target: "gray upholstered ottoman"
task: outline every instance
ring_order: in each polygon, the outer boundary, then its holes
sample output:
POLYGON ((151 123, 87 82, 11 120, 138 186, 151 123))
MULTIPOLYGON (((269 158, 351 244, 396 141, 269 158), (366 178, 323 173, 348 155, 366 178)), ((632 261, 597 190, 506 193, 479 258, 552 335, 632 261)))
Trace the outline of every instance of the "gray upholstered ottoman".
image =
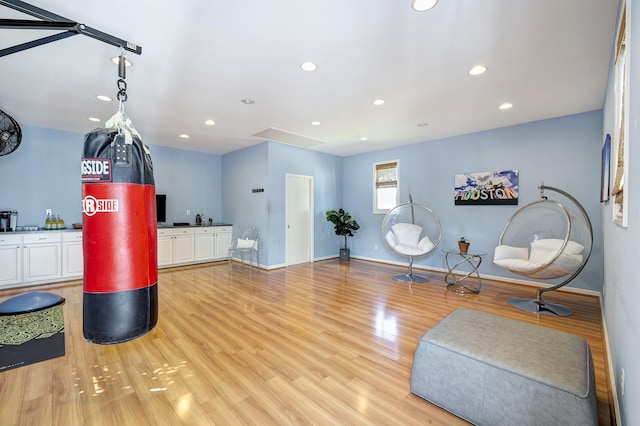
POLYGON ((420 338, 414 358, 411 379, 411 392, 473 423, 483 425, 598 425, 594 373, 590 349, 587 342, 581 337, 548 328, 469 309, 456 309, 420 338))

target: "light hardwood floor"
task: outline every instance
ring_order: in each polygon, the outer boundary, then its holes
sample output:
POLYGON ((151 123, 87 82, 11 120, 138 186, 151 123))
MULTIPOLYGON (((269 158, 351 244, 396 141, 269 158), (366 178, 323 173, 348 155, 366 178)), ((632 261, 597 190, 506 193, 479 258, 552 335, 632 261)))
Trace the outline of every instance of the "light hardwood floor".
MULTIPOLYGON (((596 297, 555 291, 544 298, 573 308, 574 316, 561 318, 537 315, 513 309, 506 301, 511 297, 534 297, 535 288, 484 280, 481 294, 461 296, 446 289, 442 274, 427 272, 431 282, 414 285, 411 293, 407 284, 391 280, 391 274, 407 272, 405 268, 356 260, 345 262, 330 260, 269 271, 253 269, 234 263, 230 270, 225 262, 159 271, 160 312, 158 326, 150 334, 120 345, 99 345, 87 343, 82 336, 82 288, 81 280, 38 288, 64 295, 66 356, 0 373, 0 425, 24 425, 264 425, 307 424, 382 425, 467 424, 460 419, 410 393, 409 382, 414 351, 420 335, 457 307, 467 307, 571 332, 588 340, 594 357, 600 424, 610 426, 609 391, 599 303, 596 297)), ((0 291, 1 300, 29 289, 0 291)))

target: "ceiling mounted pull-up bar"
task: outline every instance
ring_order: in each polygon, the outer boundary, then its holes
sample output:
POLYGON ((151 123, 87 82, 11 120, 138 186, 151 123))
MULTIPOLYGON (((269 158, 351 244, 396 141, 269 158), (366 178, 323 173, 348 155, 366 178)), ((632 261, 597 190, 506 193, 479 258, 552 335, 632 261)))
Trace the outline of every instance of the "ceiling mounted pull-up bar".
POLYGON ((67 30, 64 32, 0 50, 0 57, 1 57, 69 37, 74 35, 81 34, 94 38, 98 40, 121 48, 139 55, 142 53, 142 47, 135 44, 108 34, 37 7, 19 0, 0 0, 1 5, 32 16, 42 20, 40 21, 32 20, 0 19, 0 29, 25 29, 48 30, 67 30))

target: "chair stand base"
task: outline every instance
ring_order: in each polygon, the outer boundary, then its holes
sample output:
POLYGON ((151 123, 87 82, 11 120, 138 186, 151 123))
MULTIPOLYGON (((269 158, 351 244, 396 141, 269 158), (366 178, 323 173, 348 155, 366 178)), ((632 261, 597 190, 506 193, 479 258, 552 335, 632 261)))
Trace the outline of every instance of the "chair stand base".
POLYGON ((419 275, 406 273, 408 274, 401 274, 393 275, 392 278, 397 281, 406 282, 410 282, 408 283, 414 282, 421 283, 430 281, 431 280, 427 277, 419 275))
POLYGON ((514 298, 507 300, 511 305, 519 309, 529 312, 547 315, 554 315, 563 317, 572 315, 573 311, 569 308, 562 305, 550 303, 540 300, 534 299, 514 298))

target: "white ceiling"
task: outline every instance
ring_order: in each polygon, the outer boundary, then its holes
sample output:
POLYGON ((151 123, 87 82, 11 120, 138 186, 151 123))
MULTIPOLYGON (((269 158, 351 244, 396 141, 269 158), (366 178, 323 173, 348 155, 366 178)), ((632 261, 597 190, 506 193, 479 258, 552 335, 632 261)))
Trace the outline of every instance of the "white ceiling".
MULTIPOLYGON (((289 133, 286 143, 313 144, 308 149, 344 156, 598 109, 602 107, 615 30, 618 0, 441 0, 431 12, 413 12, 409 0, 109 0, 33 0, 28 3, 141 46, 143 55, 126 54, 135 65, 127 70, 128 99, 124 108, 146 143, 216 154, 222 154, 263 142, 264 138, 252 136, 263 131, 274 141, 279 129, 289 133), (488 67, 486 74, 473 77, 466 73, 476 63, 488 67), (300 64, 311 60, 319 66, 315 72, 301 71, 300 64), (505 101, 515 105, 507 112, 497 109, 505 101), (374 99, 385 99, 383 106, 371 105, 374 99), (205 119, 214 119, 216 126, 204 126, 205 119), (254 105, 242 104, 241 99, 254 99, 254 105), (182 132, 190 135, 189 139, 178 138, 182 132)), ((118 109, 117 101, 104 103, 94 97, 104 93, 116 99, 118 72, 111 58, 118 55, 117 48, 81 34, 67 39, 0 58, 0 108, 22 124, 85 133, 99 126, 87 120, 90 115, 106 120, 118 109)), ((0 49, 54 33, 34 30, 0 29, 0 49)), ((35 19, 1 5, 0 18, 35 19)))

